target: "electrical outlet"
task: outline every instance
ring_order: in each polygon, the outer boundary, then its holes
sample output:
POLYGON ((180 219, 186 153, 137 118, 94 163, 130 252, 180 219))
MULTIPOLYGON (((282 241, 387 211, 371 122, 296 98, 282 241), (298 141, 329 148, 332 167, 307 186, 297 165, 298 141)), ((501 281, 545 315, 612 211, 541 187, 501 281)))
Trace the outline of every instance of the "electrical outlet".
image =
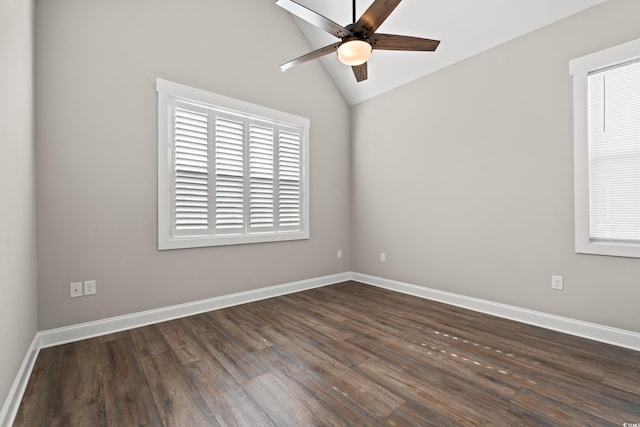
POLYGON ((561 276, 557 276, 553 275, 551 279, 551 285, 552 289, 557 290, 563 290, 563 277, 561 276))
POLYGON ((92 295, 96 294, 97 290, 97 287, 96 280, 91 280, 87 281, 84 281, 84 295, 92 295))
POLYGON ((380 254, 380 261, 381 263, 385 263, 386 261, 386 253, 382 252, 380 254))
POLYGON ((341 249, 340 249, 338 250, 337 251, 337 259, 341 259, 343 258, 343 254, 341 249))
POLYGON ((75 298, 84 296, 83 295, 83 283, 81 282, 72 282, 69 287, 70 291, 70 298, 75 298))

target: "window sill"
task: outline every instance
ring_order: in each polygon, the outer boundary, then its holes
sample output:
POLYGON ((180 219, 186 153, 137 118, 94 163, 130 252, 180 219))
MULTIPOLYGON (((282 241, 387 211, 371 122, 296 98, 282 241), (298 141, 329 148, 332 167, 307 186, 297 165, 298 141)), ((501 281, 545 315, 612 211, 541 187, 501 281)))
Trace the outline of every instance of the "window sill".
POLYGON ((634 258, 640 258, 640 245, 631 243, 614 242, 588 241, 586 242, 576 242, 576 248, 575 252, 579 254, 610 256, 634 258))
POLYGON ((158 242, 158 250, 166 250, 192 248, 222 246, 261 243, 301 240, 309 240, 309 231, 294 231, 292 232, 284 232, 246 235, 199 236, 190 236, 170 237, 160 238, 158 242))

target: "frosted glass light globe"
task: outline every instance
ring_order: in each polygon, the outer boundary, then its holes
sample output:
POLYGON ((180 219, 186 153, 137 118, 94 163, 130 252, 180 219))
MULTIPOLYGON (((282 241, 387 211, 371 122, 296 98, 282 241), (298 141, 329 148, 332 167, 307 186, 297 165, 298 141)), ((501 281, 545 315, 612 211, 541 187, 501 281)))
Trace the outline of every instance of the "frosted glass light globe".
POLYGON ((353 66, 360 65, 367 62, 372 52, 372 46, 364 40, 355 39, 343 42, 338 48, 337 53, 340 61, 346 65, 353 66))

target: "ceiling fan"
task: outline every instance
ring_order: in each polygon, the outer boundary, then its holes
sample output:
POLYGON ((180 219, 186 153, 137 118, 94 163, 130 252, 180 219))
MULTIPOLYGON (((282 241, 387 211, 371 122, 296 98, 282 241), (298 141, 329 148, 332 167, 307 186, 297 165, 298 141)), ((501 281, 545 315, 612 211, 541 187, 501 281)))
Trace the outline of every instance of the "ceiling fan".
POLYGON ((276 4, 296 16, 342 40, 299 57, 280 66, 281 70, 285 71, 294 66, 320 57, 333 52, 337 52, 340 61, 352 67, 355 77, 358 82, 366 80, 368 76, 367 62, 373 50, 426 51, 435 51, 441 41, 416 37, 390 34, 375 33, 376 31, 398 5, 401 0, 375 0, 356 22, 356 0, 353 0, 353 23, 344 27, 292 0, 277 0, 276 4))

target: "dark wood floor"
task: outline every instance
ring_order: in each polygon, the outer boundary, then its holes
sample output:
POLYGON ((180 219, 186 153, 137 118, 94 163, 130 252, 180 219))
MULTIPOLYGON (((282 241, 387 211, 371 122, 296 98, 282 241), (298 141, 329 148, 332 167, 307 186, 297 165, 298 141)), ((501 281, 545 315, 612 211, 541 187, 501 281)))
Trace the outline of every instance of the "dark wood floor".
POLYGON ((640 423, 640 357, 639 353, 352 282, 289 295, 42 350, 38 358, 15 422, 15 426, 183 426, 236 425, 242 426, 385 425, 399 426, 502 425, 621 426, 625 423, 640 423))

